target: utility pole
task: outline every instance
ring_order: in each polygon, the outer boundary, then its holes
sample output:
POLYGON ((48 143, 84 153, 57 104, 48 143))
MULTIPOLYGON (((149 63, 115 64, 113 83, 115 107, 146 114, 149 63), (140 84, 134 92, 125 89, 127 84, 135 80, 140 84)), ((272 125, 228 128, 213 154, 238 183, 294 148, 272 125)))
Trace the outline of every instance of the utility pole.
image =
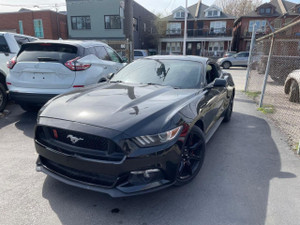
POLYGON ((186 47, 187 31, 187 24, 188 10, 187 11, 188 0, 186 0, 185 11, 185 17, 184 28, 184 32, 183 47, 183 55, 186 55, 186 47))
POLYGON ((129 50, 130 54, 129 55, 129 61, 131 62, 133 59, 134 38, 133 35, 133 0, 125 0, 124 17, 124 33, 126 38, 129 42, 130 49, 129 50))

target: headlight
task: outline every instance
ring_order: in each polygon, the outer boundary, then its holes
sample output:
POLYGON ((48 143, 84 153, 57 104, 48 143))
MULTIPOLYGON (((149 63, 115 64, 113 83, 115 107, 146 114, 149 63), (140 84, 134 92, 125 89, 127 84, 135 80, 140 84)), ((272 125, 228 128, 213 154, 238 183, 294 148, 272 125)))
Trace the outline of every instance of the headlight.
POLYGON ((134 141, 141 147, 147 147, 159 145, 167 142, 172 140, 177 137, 181 130, 182 130, 182 126, 180 126, 176 128, 171 130, 154 135, 146 135, 138 137, 133 138, 134 141))

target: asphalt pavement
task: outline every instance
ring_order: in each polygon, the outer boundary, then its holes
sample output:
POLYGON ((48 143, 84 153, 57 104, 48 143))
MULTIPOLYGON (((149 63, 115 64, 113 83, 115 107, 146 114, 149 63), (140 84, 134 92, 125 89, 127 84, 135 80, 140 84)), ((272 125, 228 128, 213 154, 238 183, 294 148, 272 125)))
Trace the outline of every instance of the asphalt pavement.
POLYGON ((208 144, 205 161, 202 169, 194 181, 187 185, 179 188, 172 187, 161 191, 145 195, 125 198, 114 199, 106 195, 66 185, 35 171, 35 163, 37 156, 35 152, 33 140, 33 131, 36 120, 36 114, 23 112, 17 105, 9 105, 8 108, 11 113, 0 119, 0 225, 67 224, 65 225, 99 224, 162 225, 258 225, 262 224, 279 225, 298 225, 300 220, 300 159, 289 148, 281 134, 265 116, 256 110, 256 105, 239 91, 236 96, 232 121, 222 124, 208 144))

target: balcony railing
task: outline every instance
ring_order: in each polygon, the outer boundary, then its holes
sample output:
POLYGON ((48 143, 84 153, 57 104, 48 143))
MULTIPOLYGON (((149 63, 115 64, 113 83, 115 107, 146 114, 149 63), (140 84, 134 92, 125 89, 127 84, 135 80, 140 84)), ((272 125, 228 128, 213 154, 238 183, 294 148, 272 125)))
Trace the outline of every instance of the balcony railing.
MULTIPOLYGON (((227 37, 231 37, 232 35, 232 28, 210 28, 208 29, 187 29, 187 37, 222 37, 226 36, 227 37)), ((170 38, 183 37, 184 35, 184 30, 182 29, 168 29, 164 35, 161 36, 165 38, 170 38)))

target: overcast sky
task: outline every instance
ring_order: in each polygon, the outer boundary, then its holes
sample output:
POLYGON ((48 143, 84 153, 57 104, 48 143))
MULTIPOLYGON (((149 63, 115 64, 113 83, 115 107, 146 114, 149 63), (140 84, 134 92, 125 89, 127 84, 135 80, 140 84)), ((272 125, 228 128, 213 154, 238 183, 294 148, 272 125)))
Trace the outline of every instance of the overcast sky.
MULTIPOLYGON (((37 5, 40 9, 51 9, 55 10, 55 3, 59 10, 65 10, 65 0, 46 0, 48 1, 42 0, 13 0, 15 1, 7 0, 0 0, 0 12, 17 11, 21 8, 32 8, 37 5)), ((140 4, 152 12, 157 13, 169 14, 171 11, 181 5, 184 6, 185 4, 185 0, 135 0, 140 4)), ((202 0, 203 4, 209 5, 213 4, 216 0, 202 0)), ((188 0, 188 6, 192 5, 198 2, 198 0, 188 0)), ((296 3, 300 0, 288 0, 296 3)), ((268 2, 268 0, 264 0, 264 2, 268 2)))

